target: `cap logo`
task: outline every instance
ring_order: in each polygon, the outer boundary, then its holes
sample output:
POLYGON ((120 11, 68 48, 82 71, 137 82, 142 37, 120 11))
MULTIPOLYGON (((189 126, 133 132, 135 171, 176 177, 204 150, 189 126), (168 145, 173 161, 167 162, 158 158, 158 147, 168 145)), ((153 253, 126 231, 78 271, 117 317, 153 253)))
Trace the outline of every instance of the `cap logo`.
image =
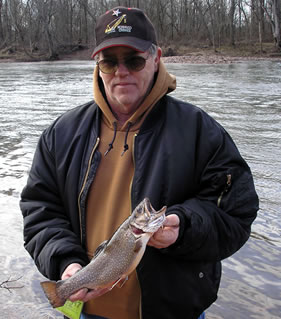
POLYGON ((118 14, 122 14, 121 13, 119 9, 115 10, 113 10, 113 14, 111 15, 115 16, 114 15, 118 17, 120 15, 118 14))
POLYGON ((127 22, 127 18, 126 20, 127 15, 126 14, 122 14, 122 16, 118 17, 121 13, 119 9, 115 10, 113 10, 113 16, 117 16, 117 19, 115 19, 107 25, 106 30, 105 28, 105 33, 108 34, 118 31, 119 32, 131 32, 132 30, 132 26, 123 25, 119 25, 123 22, 125 25, 127 22))

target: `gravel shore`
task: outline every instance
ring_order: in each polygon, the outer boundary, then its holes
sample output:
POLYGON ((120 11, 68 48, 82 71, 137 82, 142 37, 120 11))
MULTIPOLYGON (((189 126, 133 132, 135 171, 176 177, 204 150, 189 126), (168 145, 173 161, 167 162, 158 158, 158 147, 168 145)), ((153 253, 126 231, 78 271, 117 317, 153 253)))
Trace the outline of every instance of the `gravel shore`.
POLYGON ((165 64, 166 63, 180 63, 201 64, 227 64, 248 61, 270 60, 279 61, 281 62, 281 57, 277 58, 269 57, 260 57, 256 56, 246 57, 235 57, 229 56, 219 55, 193 54, 189 54, 191 55, 179 56, 161 57, 165 64))
MULTIPOLYGON (((202 64, 219 64, 234 63, 243 61, 256 60, 277 60, 281 61, 281 55, 274 57, 263 55, 265 56, 252 55, 254 56, 230 56, 226 54, 217 53, 217 54, 211 52, 206 50, 201 50, 203 51, 198 51, 189 53, 185 55, 181 55, 173 56, 162 57, 163 63, 179 63, 202 64)), ((89 60, 92 52, 91 48, 85 50, 77 51, 60 57, 63 60, 89 60)))

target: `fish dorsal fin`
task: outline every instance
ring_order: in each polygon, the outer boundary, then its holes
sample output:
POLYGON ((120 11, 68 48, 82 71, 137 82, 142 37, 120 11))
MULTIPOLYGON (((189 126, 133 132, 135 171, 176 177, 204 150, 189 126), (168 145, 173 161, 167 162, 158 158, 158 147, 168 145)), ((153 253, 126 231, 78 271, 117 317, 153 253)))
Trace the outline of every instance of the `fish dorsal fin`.
POLYGON ((100 244, 97 248, 94 253, 93 258, 96 258, 107 246, 108 241, 106 240, 100 244))

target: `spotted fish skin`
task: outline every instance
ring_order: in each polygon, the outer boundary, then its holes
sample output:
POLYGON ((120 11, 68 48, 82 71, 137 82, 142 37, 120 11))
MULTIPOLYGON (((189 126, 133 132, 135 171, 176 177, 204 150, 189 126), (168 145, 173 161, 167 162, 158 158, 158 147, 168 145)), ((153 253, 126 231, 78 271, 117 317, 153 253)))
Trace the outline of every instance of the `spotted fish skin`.
POLYGON ((122 223, 110 239, 102 243, 97 249, 91 262, 71 277, 57 282, 53 281, 45 281, 40 283, 49 301, 54 308, 62 306, 69 297, 74 293, 83 288, 92 289, 96 289, 112 287, 116 282, 124 280, 138 265, 145 251, 147 243, 152 235, 163 225, 165 218, 166 206, 157 211, 153 208, 148 198, 145 198, 134 210, 130 216, 122 223))

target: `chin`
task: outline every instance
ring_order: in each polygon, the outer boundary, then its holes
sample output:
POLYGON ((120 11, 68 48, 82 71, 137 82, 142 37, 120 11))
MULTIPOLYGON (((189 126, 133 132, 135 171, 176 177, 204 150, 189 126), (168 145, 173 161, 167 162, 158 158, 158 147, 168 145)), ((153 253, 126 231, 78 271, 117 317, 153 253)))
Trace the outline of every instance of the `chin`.
POLYGON ((133 99, 129 99, 126 97, 124 98, 122 98, 118 99, 119 104, 122 105, 122 106, 124 110, 128 110, 129 113, 133 107, 131 107, 137 104, 137 100, 133 99))

